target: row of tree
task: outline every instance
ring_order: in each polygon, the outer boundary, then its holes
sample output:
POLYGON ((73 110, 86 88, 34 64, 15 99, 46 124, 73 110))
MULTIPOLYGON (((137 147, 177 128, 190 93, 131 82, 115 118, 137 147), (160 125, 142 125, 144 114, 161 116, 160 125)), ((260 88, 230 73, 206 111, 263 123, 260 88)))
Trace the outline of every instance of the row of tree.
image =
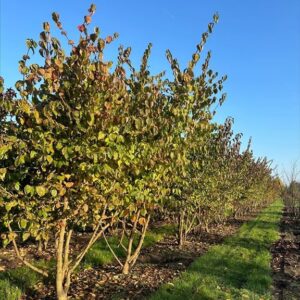
POLYGON ((170 217, 177 223, 179 244, 183 245, 189 232, 200 226, 208 228, 211 223, 224 221, 229 216, 242 214, 266 204, 276 198, 281 185, 278 179, 272 177, 272 170, 267 159, 255 159, 249 145, 245 150, 241 150, 241 134, 233 135, 231 118, 221 125, 213 121, 215 110, 225 99, 225 95, 220 95, 226 76, 220 77, 209 68, 210 54, 200 63, 203 48, 218 19, 216 14, 201 39, 186 68, 180 68, 178 61, 167 50, 167 57, 173 73, 172 79, 166 78, 163 73, 151 76, 148 64, 151 45, 145 50, 139 69, 133 66, 130 59, 131 49, 120 46, 116 63, 104 60, 104 48, 116 38, 117 34, 102 39, 98 26, 89 34, 88 28, 96 6, 92 5, 79 28, 80 37, 77 43, 71 40, 64 29, 58 14, 53 12, 52 18, 58 29, 66 38, 71 49, 70 53, 66 53, 58 39, 51 35, 49 22, 45 22, 38 43, 30 39, 26 41, 28 50, 19 63, 19 69, 23 79, 16 82, 17 94, 13 89, 4 90, 4 82, 1 78, 0 117, 0 209, 1 221, 5 229, 1 236, 5 245, 12 243, 18 258, 29 267, 47 277, 49 272, 31 263, 21 254, 19 245, 30 237, 41 242, 54 242, 56 251, 56 289, 58 299, 67 299, 72 274, 93 244, 111 228, 119 228, 120 243, 127 253, 126 259, 118 262, 122 265, 123 273, 127 274, 136 262, 151 219, 159 214, 170 217), (78 251, 72 251, 70 243, 77 228, 92 230, 89 241, 78 251), (30 57, 37 50, 44 61, 40 64, 29 64, 30 57))
POLYGON ((289 173, 285 172, 284 176, 286 181, 285 187, 283 191, 283 197, 285 204, 285 206, 287 210, 295 220, 300 220, 300 184, 299 180, 300 170, 299 170, 297 165, 297 161, 296 161, 291 165, 291 169, 289 173))

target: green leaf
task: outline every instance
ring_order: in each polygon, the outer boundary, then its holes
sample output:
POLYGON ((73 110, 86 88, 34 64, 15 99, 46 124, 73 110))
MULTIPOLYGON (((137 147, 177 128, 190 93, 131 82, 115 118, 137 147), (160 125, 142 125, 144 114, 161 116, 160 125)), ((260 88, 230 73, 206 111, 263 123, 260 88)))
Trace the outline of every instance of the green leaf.
POLYGON ((35 191, 34 187, 29 185, 26 185, 24 189, 24 191, 26 194, 30 194, 32 197, 34 195, 35 191))
POLYGON ((9 145, 4 145, 0 147, 0 158, 2 158, 11 148, 11 146, 9 145))
POLYGON ((30 237, 30 233, 28 232, 24 232, 22 235, 22 240, 25 241, 30 237))
POLYGON ((15 162, 15 166, 17 166, 17 167, 21 165, 25 164, 25 157, 27 157, 23 154, 24 155, 20 155, 16 158, 15 162))
POLYGON ((56 197, 58 193, 56 189, 52 189, 51 191, 51 195, 54 197, 56 197))
POLYGON ((6 211, 9 212, 10 211, 12 207, 11 203, 7 203, 5 206, 6 211))
POLYGON ((46 158, 46 159, 50 165, 53 161, 53 159, 51 155, 47 155, 46 158))
POLYGON ((41 197, 42 197, 46 194, 46 190, 45 187, 41 186, 37 186, 36 189, 37 194, 41 197))
POLYGON ((105 133, 104 133, 100 131, 98 134, 98 140, 103 140, 105 137, 105 133))
POLYGON ((30 157, 31 159, 35 157, 37 154, 37 152, 33 150, 33 151, 30 152, 30 157))
POLYGON ((15 184, 15 188, 18 192, 20 189, 20 183, 18 182, 16 183, 15 184))
POLYGON ((25 229, 27 225, 27 220, 23 219, 20 221, 20 225, 22 229, 25 229))
POLYGON ((2 182, 5 178, 7 171, 7 169, 5 168, 0 168, 0 180, 2 180, 2 182))

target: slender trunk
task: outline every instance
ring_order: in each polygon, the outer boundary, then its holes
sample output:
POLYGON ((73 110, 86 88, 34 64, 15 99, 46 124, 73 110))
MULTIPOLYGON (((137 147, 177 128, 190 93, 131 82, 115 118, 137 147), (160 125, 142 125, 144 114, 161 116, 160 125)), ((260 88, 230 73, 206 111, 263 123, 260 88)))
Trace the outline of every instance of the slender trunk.
POLYGON ((63 265, 63 255, 65 234, 66 226, 66 219, 64 219, 61 221, 59 234, 57 244, 57 248, 56 252, 57 252, 56 273, 56 287, 57 299, 60 300, 66 300, 67 298, 67 292, 64 287, 65 277, 63 265))
POLYGON ((142 233, 140 237, 139 242, 132 257, 131 262, 131 266, 132 268, 135 264, 139 255, 145 238, 146 234, 150 219, 150 215, 148 215, 148 216, 142 230, 142 233))
POLYGON ((207 221, 205 221, 205 230, 208 234, 209 232, 209 222, 207 221))
POLYGON ((181 249, 185 243, 185 239, 184 236, 185 238, 184 229, 184 218, 185 214, 184 210, 182 211, 181 211, 178 217, 178 244, 181 249))
POLYGON ((129 262, 130 261, 126 260, 123 266, 122 270, 122 274, 127 275, 129 274, 130 267, 129 262))
POLYGON ((43 247, 43 243, 42 240, 39 240, 38 243, 38 254, 42 254, 43 247))
POLYGON ((47 238, 44 242, 44 250, 47 250, 49 240, 47 238))
POLYGON ((134 223, 129 239, 129 241, 127 249, 127 256, 125 261, 123 265, 122 272, 123 274, 127 275, 135 264, 140 253, 144 240, 146 234, 150 219, 150 215, 148 215, 148 216, 144 225, 143 224, 141 235, 140 235, 138 244, 132 255, 132 249, 134 238, 134 236, 137 225, 139 214, 138 212, 138 217, 134 223))

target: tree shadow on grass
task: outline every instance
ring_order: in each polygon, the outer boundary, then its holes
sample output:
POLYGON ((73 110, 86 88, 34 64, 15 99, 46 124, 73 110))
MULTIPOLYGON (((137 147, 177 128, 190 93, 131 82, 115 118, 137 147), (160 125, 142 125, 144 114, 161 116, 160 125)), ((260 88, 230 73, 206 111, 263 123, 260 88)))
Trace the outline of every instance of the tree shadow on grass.
POLYGON ((20 298, 21 294, 25 292, 30 290, 34 285, 40 281, 44 281, 45 283, 49 283, 53 284, 54 278, 54 261, 46 262, 42 260, 35 264, 49 270, 49 278, 44 278, 39 274, 29 268, 25 266, 12 269, 0 273, 0 299, 11 300, 15 300, 20 298))
POLYGON ((270 286, 272 282, 271 272, 269 264, 271 259, 269 248, 274 241, 278 238, 278 225, 277 223, 280 218, 280 212, 264 211, 258 219, 249 222, 242 226, 236 235, 225 240, 223 244, 212 247, 207 253, 191 264, 187 272, 183 273, 181 277, 173 282, 172 284, 166 285, 157 293, 153 295, 152 300, 179 299, 269 299, 270 295, 270 286))

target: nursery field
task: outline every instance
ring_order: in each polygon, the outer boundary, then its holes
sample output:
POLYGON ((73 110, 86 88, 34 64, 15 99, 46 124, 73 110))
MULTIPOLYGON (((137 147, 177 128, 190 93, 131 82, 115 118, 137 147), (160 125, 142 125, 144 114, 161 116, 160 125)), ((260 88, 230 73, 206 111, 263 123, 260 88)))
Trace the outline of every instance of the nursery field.
POLYGON ((300 185, 294 179, 287 185, 280 179, 268 158, 255 156, 250 139, 244 146, 242 133, 234 133, 234 120, 230 116, 218 123, 215 117, 227 97, 222 88, 228 77, 210 69, 211 52, 203 49, 218 23, 219 15, 214 14, 191 54, 187 64, 182 67, 169 49, 165 53, 169 70, 152 75, 150 62, 152 43, 148 44, 137 67, 131 59, 131 47, 118 46, 114 60, 106 58, 107 49, 118 39, 118 33, 104 36, 98 26, 90 27, 97 7, 92 4, 76 29, 78 40, 71 39, 59 14, 52 12, 52 23, 44 22, 37 41, 31 38, 26 39, 26 50, 19 63, 20 80, 15 81, 14 87, 6 87, 4 78, 0 78, 0 300, 41 299, 270 299, 272 294, 281 298, 291 287, 293 296, 298 293, 299 274, 293 270, 298 268, 299 241, 294 229, 292 238, 287 242, 289 235, 279 234, 279 222, 285 204, 284 222, 297 226, 300 213, 300 185))

